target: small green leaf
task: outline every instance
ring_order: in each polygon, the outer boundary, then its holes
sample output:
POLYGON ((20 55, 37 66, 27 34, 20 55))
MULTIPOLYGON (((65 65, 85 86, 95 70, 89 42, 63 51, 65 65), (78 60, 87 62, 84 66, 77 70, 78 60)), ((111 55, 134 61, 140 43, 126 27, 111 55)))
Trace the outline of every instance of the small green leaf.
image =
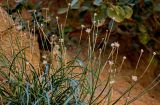
POLYGON ((115 6, 115 10, 117 15, 123 17, 125 16, 125 12, 122 7, 118 6, 115 6))
POLYGON ((107 11, 107 6, 105 5, 101 5, 99 11, 100 11, 99 14, 101 18, 107 18, 107 13, 106 9, 107 11))
POLYGON ((124 19, 123 14, 124 16, 124 11, 121 7, 112 5, 112 6, 107 9, 107 12, 108 16, 117 22, 122 22, 124 19))
POLYGON ((140 32, 143 33, 147 33, 147 29, 146 28, 143 24, 139 24, 138 27, 140 32))
POLYGON ((124 7, 125 14, 125 18, 130 19, 133 13, 133 12, 132 8, 128 6, 124 6, 123 9, 124 7))
POLYGON ((149 39, 150 39, 146 28, 143 24, 139 24, 138 26, 139 30, 141 33, 139 36, 139 39, 142 44, 146 45, 148 43, 149 39))
POLYGON ((66 34, 73 31, 73 28, 68 26, 67 25, 64 29, 64 33, 66 34))
POLYGON ((139 39, 142 44, 146 45, 148 42, 150 38, 149 37, 148 33, 141 33, 143 34, 139 35, 139 39))

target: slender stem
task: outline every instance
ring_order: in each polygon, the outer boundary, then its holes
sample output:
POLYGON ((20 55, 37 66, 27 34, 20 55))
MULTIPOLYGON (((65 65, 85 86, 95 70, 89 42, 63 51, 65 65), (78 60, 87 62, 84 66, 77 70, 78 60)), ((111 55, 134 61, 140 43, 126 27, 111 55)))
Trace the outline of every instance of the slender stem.
POLYGON ((140 77, 140 80, 142 78, 147 71, 149 67, 150 66, 152 61, 153 61, 154 57, 156 54, 153 53, 152 57, 151 58, 149 63, 144 71, 140 77))

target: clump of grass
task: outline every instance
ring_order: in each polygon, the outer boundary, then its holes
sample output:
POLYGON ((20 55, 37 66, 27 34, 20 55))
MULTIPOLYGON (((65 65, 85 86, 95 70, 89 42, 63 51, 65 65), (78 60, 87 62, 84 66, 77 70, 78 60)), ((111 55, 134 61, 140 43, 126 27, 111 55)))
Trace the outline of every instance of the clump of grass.
MULTIPOLYGON (((140 77, 137 77, 136 73, 142 54, 142 50, 136 66, 135 71, 132 77, 133 81, 129 87, 123 92, 119 98, 113 100, 113 96, 112 92, 114 91, 113 87, 125 61, 126 57, 124 56, 120 65, 117 62, 120 45, 118 42, 115 42, 110 45, 111 49, 110 53, 107 56, 105 63, 102 62, 103 56, 107 47, 109 38, 112 30, 107 30, 105 38, 102 41, 103 45, 97 54, 95 50, 96 48, 96 43, 98 35, 98 21, 94 20, 91 28, 87 28, 85 30, 88 34, 87 38, 88 42, 88 48, 86 60, 82 60, 79 56, 79 52, 73 57, 67 58, 67 48, 65 44, 64 29, 65 29, 68 12, 69 12, 70 4, 68 4, 68 11, 63 25, 59 23, 59 17, 56 17, 58 30, 60 35, 59 42, 53 40, 49 40, 35 16, 34 26, 41 31, 43 36, 46 40, 41 40, 43 45, 47 39, 51 45, 51 53, 50 51, 51 62, 46 61, 43 55, 44 60, 42 64, 44 68, 39 67, 42 72, 38 72, 33 65, 29 61, 24 52, 26 48, 27 49, 31 49, 30 53, 34 56, 32 52, 33 45, 31 41, 31 45, 21 50, 21 39, 17 40, 18 52, 14 51, 13 48, 12 59, 11 61, 4 53, 0 53, 0 74, 4 81, 0 81, 0 102, 3 104, 29 105, 31 104, 36 105, 68 105, 72 104, 79 105, 90 105, 101 104, 114 105, 123 97, 127 95, 128 96, 124 104, 127 105, 133 102, 138 99, 143 95, 153 88, 160 82, 158 79, 160 75, 159 75, 141 92, 136 96, 130 99, 130 93, 134 87, 143 77, 147 71, 156 53, 154 53, 149 63, 144 71, 140 77), (107 73, 106 78, 103 80, 99 79, 104 69, 107 73), (97 90, 101 87, 101 91, 97 90)), ((83 24, 81 29, 80 39, 78 47, 80 48, 81 38, 85 27, 83 24)))

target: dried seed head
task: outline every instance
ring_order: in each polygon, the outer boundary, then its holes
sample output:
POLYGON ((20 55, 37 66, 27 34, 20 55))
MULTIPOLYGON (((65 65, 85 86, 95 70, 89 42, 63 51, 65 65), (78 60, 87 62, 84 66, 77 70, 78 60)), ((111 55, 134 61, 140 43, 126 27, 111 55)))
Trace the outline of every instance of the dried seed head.
POLYGON ((90 27, 89 29, 88 27, 86 30, 87 33, 90 33, 91 31, 90 27))
POLYGON ((70 4, 72 3, 68 3, 68 6, 72 5, 70 4))
POLYGON ((97 13, 94 13, 94 16, 97 16, 97 13))
POLYGON ((114 20, 115 20, 115 17, 111 18, 114 20))
POLYGON ((138 79, 137 76, 132 75, 132 79, 135 83, 138 79))
POLYGON ((48 12, 49 8, 42 8, 43 10, 47 10, 48 12))
POLYGON ((115 47, 115 43, 111 43, 111 46, 112 48, 115 47))
POLYGON ((15 28, 19 31, 22 30, 23 26, 21 25, 19 25, 15 28))
POLYGON ((111 66, 115 63, 113 61, 109 61, 109 65, 111 66))
POLYGON ((64 42, 64 39, 60 38, 62 39, 59 39, 59 42, 62 42, 60 43, 64 42))
POLYGON ((40 24, 42 28, 43 26, 45 25, 41 23, 42 24, 40 24))
POLYGON ((141 53, 145 52, 143 51, 145 50, 141 49, 141 53))
POLYGON ((112 80, 108 83, 113 84, 115 83, 115 80, 112 80))
POLYGON ((46 65, 48 62, 45 60, 43 60, 42 64, 46 65))
POLYGON ((46 55, 42 55, 42 58, 45 59, 48 57, 46 55))
POLYGON ((59 18, 57 15, 56 17, 57 21, 59 18))
POLYGON ((84 28, 85 28, 85 25, 82 24, 81 27, 84 28))
POLYGON ((123 56, 124 61, 126 58, 126 56, 123 56))
POLYGON ((156 55, 156 52, 153 52, 153 55, 156 55))
POLYGON ((26 61, 26 65, 29 65, 29 63, 30 62, 26 61))
POLYGON ((117 42, 114 43, 115 47, 117 47, 117 48, 121 45, 117 42))

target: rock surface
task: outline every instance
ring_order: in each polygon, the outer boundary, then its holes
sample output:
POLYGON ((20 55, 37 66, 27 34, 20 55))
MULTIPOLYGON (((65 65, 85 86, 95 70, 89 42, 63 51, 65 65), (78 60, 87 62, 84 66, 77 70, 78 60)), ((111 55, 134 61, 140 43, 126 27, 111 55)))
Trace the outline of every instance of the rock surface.
MULTIPOLYGON (((40 53, 37 41, 36 42, 37 38, 32 35, 31 33, 24 31, 20 30, 18 25, 17 27, 11 17, 7 14, 5 10, 0 7, 0 45, 1 59, 3 54, 4 55, 5 55, 7 59, 11 62, 14 58, 16 54, 19 54, 18 55, 15 61, 17 68, 15 68, 20 70, 22 69, 21 65, 22 65, 22 62, 19 60, 25 59, 26 64, 26 72, 30 74, 30 67, 28 63, 32 64, 36 71, 37 70, 38 70, 40 58, 40 53), (17 63, 20 61, 21 63, 17 63), (21 52, 20 54, 17 53, 21 52), (23 56, 21 55, 22 53, 23 55, 23 56), (24 58, 21 58, 22 57, 24 58)), ((1 65, 3 65, 3 62, 1 62, 0 61, 1 65)))

